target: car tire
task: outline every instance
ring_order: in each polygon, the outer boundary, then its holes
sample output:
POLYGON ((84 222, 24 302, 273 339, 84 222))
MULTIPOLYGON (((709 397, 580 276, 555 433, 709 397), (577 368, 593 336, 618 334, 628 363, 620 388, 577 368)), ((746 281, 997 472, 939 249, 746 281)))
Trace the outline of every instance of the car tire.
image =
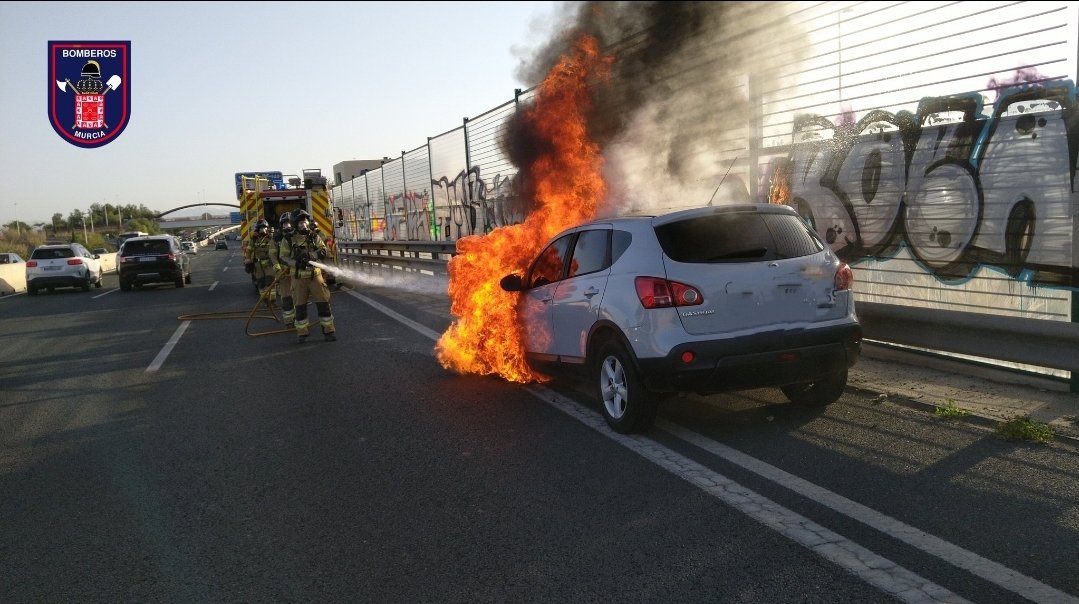
POLYGON ((175 287, 179 288, 183 288, 185 284, 184 281, 184 277, 182 273, 174 279, 174 281, 175 287))
POLYGON ((85 276, 85 277, 80 285, 81 291, 89 291, 92 283, 92 275, 88 269, 85 276))
POLYGON ((644 385, 632 357, 622 345, 616 342, 611 342, 602 346, 594 367, 594 378, 601 410, 607 424, 617 432, 625 434, 648 431, 654 423, 658 408, 658 400, 644 385))
POLYGON ((30 296, 36 296, 38 293, 38 289, 35 287, 31 286, 27 288, 27 294, 30 296))
POLYGON ((802 405, 823 406, 830 404, 838 400, 843 393, 847 383, 848 373, 845 367, 841 372, 829 377, 815 382, 791 385, 780 387, 783 394, 793 403, 802 405))
POLYGON ((120 279, 119 284, 120 290, 124 292, 131 291, 132 288, 131 283, 123 279, 120 279))
POLYGON ((192 282, 192 275, 189 271, 186 275, 184 280, 186 284, 191 284, 192 282))

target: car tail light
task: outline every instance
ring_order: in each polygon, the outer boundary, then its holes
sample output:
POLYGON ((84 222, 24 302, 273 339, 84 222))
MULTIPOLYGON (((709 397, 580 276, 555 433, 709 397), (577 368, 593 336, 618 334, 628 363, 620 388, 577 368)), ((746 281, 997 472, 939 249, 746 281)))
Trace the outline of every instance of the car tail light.
POLYGON ((80 258, 71 258, 67 260, 67 264, 70 265, 79 265, 83 264, 83 260, 80 258))
POLYGON ((167 259, 170 261, 175 261, 176 259, 176 254, 172 252, 171 252, 167 255, 167 259))
POLYGON ((38 263, 34 260, 30 260, 26 262, 26 267, 29 268, 33 268, 38 266, 38 263))
POLYGON ((845 291, 851 289, 854 281, 854 277, 852 269, 845 263, 841 263, 834 276, 834 287, 835 291, 845 291))
POLYGON ((703 302, 703 297, 699 290, 689 285, 656 277, 636 277, 635 282, 635 287, 639 300, 646 309, 701 305, 703 302))

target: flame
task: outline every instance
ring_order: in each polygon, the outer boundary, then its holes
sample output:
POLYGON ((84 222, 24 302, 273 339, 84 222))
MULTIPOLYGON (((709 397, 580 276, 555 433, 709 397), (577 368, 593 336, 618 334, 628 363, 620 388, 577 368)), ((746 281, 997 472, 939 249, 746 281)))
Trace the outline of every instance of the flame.
POLYGON ((519 294, 502 290, 498 282, 509 273, 523 274, 528 264, 551 237, 568 227, 595 217, 598 205, 605 197, 606 186, 601 173, 603 163, 600 147, 588 137, 587 116, 593 104, 589 84, 608 78, 611 59, 599 53, 597 40, 582 36, 551 70, 537 89, 534 101, 517 119, 544 151, 536 154, 529 165, 518 167, 535 187, 534 209, 521 224, 497 228, 486 235, 464 237, 457 242, 457 253, 448 263, 451 311, 456 318, 436 344, 436 355, 443 367, 463 374, 498 375, 510 381, 523 383, 546 380, 527 366, 523 354, 524 332, 515 310, 519 294))
POLYGON ((772 176, 769 190, 768 203, 778 205, 789 205, 792 200, 791 185, 792 168, 790 163, 786 161, 776 163, 772 176))

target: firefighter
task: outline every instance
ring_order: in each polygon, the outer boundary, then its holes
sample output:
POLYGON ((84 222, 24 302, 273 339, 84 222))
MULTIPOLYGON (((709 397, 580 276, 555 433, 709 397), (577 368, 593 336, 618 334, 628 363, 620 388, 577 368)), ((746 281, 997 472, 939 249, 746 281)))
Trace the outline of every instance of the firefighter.
POLYGON ((281 248, 284 244, 284 240, 289 240, 290 246, 294 229, 292 225, 290 212, 283 212, 279 218, 278 229, 274 232, 269 250, 274 273, 277 277, 277 294, 280 295, 284 321, 287 328, 291 329, 295 327, 296 310, 293 302, 292 287, 292 281, 289 267, 283 260, 281 254, 281 248))
POLYGON ((321 269, 310 262, 324 260, 330 255, 326 244, 315 228, 311 215, 306 210, 298 209, 292 213, 292 224, 295 230, 292 238, 282 239, 279 253, 281 258, 291 269, 293 300, 296 309, 295 320, 295 328, 299 342, 304 342, 309 335, 308 304, 309 299, 314 301, 318 313, 320 327, 326 341, 336 341, 335 327, 330 305, 330 292, 321 269))
POLYGON ((254 226, 254 232, 250 244, 245 251, 245 271, 251 274, 260 296, 268 300, 274 300, 274 293, 270 286, 274 277, 270 252, 272 241, 269 224, 265 219, 259 219, 254 226))

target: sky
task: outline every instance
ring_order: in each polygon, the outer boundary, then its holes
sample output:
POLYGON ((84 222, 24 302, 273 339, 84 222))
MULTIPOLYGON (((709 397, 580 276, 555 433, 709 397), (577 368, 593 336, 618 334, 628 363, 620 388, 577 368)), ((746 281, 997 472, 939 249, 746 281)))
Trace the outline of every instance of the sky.
MULTIPOLYGON (((0 94, 0 163, 12 179, 0 205, 0 222, 49 223, 53 214, 88 210, 91 204, 143 205, 156 212, 197 203, 235 204, 234 173, 248 171, 279 171, 290 175, 315 167, 332 180, 332 165, 344 161, 393 157, 426 144, 427 139, 462 125, 462 121, 514 99, 514 89, 528 89, 539 83, 517 80, 518 69, 552 34, 563 2, 339 2, 325 3, 173 2, 124 3, 0 2, 0 52, 9 57, 4 94, 0 94), (114 141, 97 148, 77 148, 54 132, 48 118, 48 41, 131 41, 131 120, 114 141)), ((233 208, 207 205, 177 214, 224 213, 233 208)))

